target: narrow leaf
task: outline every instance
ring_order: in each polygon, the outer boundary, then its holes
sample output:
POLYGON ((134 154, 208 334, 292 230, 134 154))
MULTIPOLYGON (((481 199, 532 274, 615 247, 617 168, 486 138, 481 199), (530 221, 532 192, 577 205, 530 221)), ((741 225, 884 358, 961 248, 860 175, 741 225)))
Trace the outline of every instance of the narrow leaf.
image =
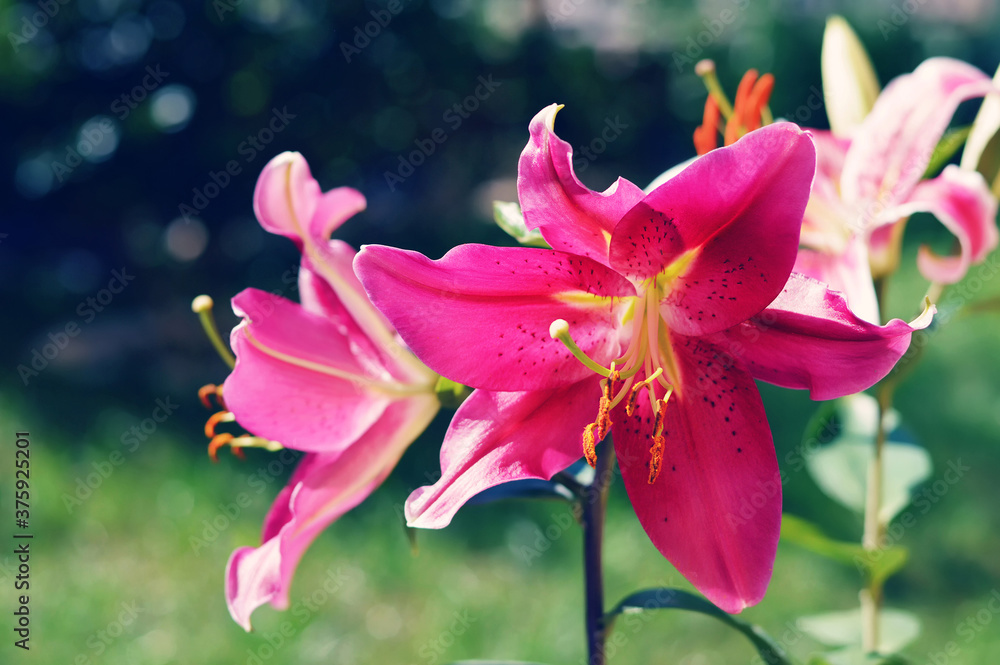
POLYGON ((702 613, 720 620, 741 633, 751 641, 765 662, 771 665, 790 665, 790 658, 779 645, 759 627, 728 614, 703 598, 679 589, 667 588, 656 588, 644 590, 631 594, 616 605, 605 617, 609 631, 613 621, 618 615, 636 613, 657 609, 678 609, 702 613))
MULTIPOLYGON (((862 646, 862 615, 859 607, 852 610, 833 612, 799 618, 796 625, 800 630, 827 646, 862 646)), ((911 613, 894 609, 883 609, 880 613, 880 623, 878 653, 883 654, 892 654, 900 651, 919 636, 921 627, 919 619, 911 613)))
POLYGON ((933 177, 939 173, 952 157, 965 143, 968 138, 972 128, 971 126, 950 129, 946 132, 933 151, 930 161, 924 175, 925 178, 933 177))

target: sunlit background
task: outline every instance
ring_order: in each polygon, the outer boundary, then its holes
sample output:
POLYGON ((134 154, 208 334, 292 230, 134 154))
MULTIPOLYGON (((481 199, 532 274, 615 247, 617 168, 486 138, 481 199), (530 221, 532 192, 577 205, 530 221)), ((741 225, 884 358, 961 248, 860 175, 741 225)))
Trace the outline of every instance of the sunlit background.
MULTIPOLYGON (((989 0, 894 1, 724 0, 689 3, 583 0, 396 0, 392 2, 43 0, 0 4, 0 91, 4 152, 0 217, 0 290, 3 300, 0 390, 3 524, 10 518, 14 431, 30 431, 32 444, 32 654, 13 649, 6 622, 4 654, 47 663, 443 663, 466 658, 506 658, 555 663, 584 662, 578 529, 566 528, 538 558, 525 560, 522 547, 569 513, 564 505, 509 503, 466 507, 449 530, 421 533, 415 557, 401 525, 400 506, 410 490, 437 472, 437 451, 450 411, 440 417, 381 491, 321 536, 299 569, 288 614, 261 608, 249 636, 228 618, 222 591, 222 570, 232 548, 257 543, 262 517, 291 469, 254 450, 246 463, 225 455, 217 466, 207 460, 198 387, 227 376, 189 308, 195 294, 213 295, 221 328, 236 324, 226 301, 247 285, 297 296, 290 278, 299 256, 289 241, 264 233, 254 220, 251 197, 256 176, 271 157, 287 149, 303 152, 323 188, 350 185, 366 194, 369 208, 337 233, 353 245, 380 242, 439 256, 459 242, 511 243, 491 222, 492 200, 515 200, 516 165, 531 116, 551 102, 563 103, 557 131, 576 148, 580 179, 601 190, 621 175, 641 185, 694 153, 691 139, 706 97, 693 63, 711 56, 729 92, 748 67, 775 74, 774 115, 825 128, 818 54, 826 15, 836 11, 847 17, 871 53, 882 84, 937 54, 964 59, 991 74, 1000 62, 1000 14, 989 0), (439 127, 447 138, 428 155, 417 151, 439 127), (151 420, 159 400, 178 405, 163 423, 151 420)), ((946 662, 989 663, 1000 658, 999 624, 979 627, 968 641, 958 631, 1000 589, 1000 454, 1000 344, 996 314, 955 319, 940 331, 897 403, 909 430, 929 449, 938 469, 957 459, 973 467, 906 535, 912 562, 887 588, 887 604, 915 611, 925 631, 905 652, 921 664, 956 639, 962 654, 946 662)), ((768 597, 746 613, 804 660, 820 646, 794 629, 795 616, 857 606, 858 573, 783 544, 768 597)), ((755 654, 741 637, 703 616, 665 612, 619 627, 628 638, 611 663, 749 663, 755 654)), ((645 585, 687 585, 649 544, 618 485, 613 490, 607 539, 609 601, 645 585)), ((785 510, 809 517, 846 541, 860 538, 860 524, 798 472, 785 485, 785 510)), ((816 407, 805 396, 768 387, 763 390, 780 458, 795 449, 816 407)), ((889 292, 890 313, 912 318, 925 286, 913 267, 906 267, 889 292)), ((948 249, 951 237, 931 218, 915 218, 908 232, 904 266, 912 265, 918 241, 948 249)), ((11 557, 0 553, 3 594, 13 604, 11 557)), ((955 124, 970 122, 976 105, 962 106, 955 124)), ((981 294, 1000 294, 1000 284, 985 281, 981 294)))

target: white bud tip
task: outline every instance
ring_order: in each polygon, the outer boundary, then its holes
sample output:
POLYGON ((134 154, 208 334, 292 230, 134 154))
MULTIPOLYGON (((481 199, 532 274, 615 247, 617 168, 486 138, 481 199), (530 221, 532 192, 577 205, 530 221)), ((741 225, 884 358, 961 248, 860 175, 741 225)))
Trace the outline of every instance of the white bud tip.
POLYGON ((554 339, 558 339, 569 333, 569 325, 564 319, 557 319, 550 324, 550 336, 554 339))
POLYGON ((702 59, 695 65, 695 73, 701 77, 713 73, 715 70, 715 64, 713 60, 709 59, 702 59))
POLYGON ((206 295, 198 295, 192 302, 192 311, 199 314, 203 312, 211 310, 214 306, 214 302, 210 296, 206 295))

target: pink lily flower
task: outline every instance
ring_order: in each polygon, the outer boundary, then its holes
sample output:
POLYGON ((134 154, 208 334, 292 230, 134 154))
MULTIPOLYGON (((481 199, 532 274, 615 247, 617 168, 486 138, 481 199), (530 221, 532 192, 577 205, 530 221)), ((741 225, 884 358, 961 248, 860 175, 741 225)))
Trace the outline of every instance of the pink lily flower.
POLYGON ((816 182, 803 222, 801 242, 804 247, 794 269, 818 279, 845 294, 854 311, 867 320, 878 321, 878 305, 871 276, 891 272, 898 260, 896 254, 905 218, 917 212, 932 212, 955 236, 961 249, 957 255, 942 257, 923 245, 918 252, 918 268, 927 279, 944 285, 960 281, 972 264, 982 261, 1000 242, 996 225, 997 203, 982 175, 953 165, 931 180, 921 180, 936 147, 960 102, 987 94, 995 89, 988 75, 962 61, 937 57, 924 62, 913 73, 896 78, 881 92, 867 116, 846 135, 811 129, 817 144, 818 162, 816 182))
POLYGON ((307 451, 285 488, 280 492, 264 522, 261 546, 238 548, 231 556, 226 569, 226 599, 233 619, 249 631, 252 611, 264 603, 286 610, 292 576, 304 551, 322 530, 369 495, 385 479, 408 447, 432 420, 439 406, 434 388, 437 378, 403 346, 387 321, 373 308, 352 270, 355 251, 342 241, 328 240, 330 233, 366 205, 361 193, 345 187, 322 193, 305 160, 298 153, 285 153, 273 159, 262 171, 255 190, 255 212, 264 229, 292 238, 304 254, 298 281, 301 305, 256 289, 247 289, 233 298, 233 308, 244 321, 231 332, 231 344, 238 360, 224 387, 225 404, 232 414, 219 420, 236 420, 256 437, 221 436, 234 447, 278 440, 285 448, 307 451))
POLYGON ((460 245, 435 262, 418 253, 380 246, 362 247, 354 266, 369 295, 420 359, 441 374, 476 389, 454 416, 441 451, 442 479, 411 494, 405 510, 411 527, 444 528, 467 499, 490 487, 519 478, 550 478, 583 455, 593 464, 596 444, 610 431, 628 495, 651 542, 706 596, 724 610, 734 613, 761 600, 770 578, 780 526, 781 482, 771 435, 754 378, 811 391, 814 398, 825 399, 861 391, 884 376, 907 347, 912 330, 927 324, 929 316, 910 325, 898 320, 880 328, 853 316, 842 297, 809 278, 790 274, 798 248, 799 230, 815 167, 815 151, 807 134, 787 122, 751 132, 732 146, 714 150, 647 195, 623 178, 601 194, 585 188, 572 171, 572 148, 552 131, 558 105, 543 109, 530 123, 530 139, 519 161, 519 195, 527 227, 538 228, 552 249, 460 245))

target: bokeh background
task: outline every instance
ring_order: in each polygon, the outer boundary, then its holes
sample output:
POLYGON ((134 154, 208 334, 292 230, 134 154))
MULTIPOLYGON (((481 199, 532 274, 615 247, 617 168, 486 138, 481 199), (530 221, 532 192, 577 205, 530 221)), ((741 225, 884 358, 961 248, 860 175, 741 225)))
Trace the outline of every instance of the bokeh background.
MULTIPOLYGON (((836 11, 849 19, 869 49, 883 84, 933 55, 957 56, 991 73, 1000 61, 1000 13, 990 0, 727 0, 684 2, 577 0, 401 0, 393 3, 307 0, 49 0, 0 3, 0 100, 4 131, 0 214, 0 359, 1 523, 11 523, 14 432, 30 431, 32 447, 31 653, 11 646, 12 556, 2 547, 4 662, 79 663, 444 663, 463 658, 505 658, 557 663, 584 662, 579 530, 566 526, 567 506, 513 502, 465 508, 449 530, 419 534, 419 556, 413 556, 399 516, 402 500, 437 471, 437 451, 450 411, 439 418, 381 490, 321 536, 299 568, 289 613, 259 609, 251 635, 229 620, 222 592, 222 571, 231 549, 258 542, 261 519, 291 470, 263 451, 209 463, 197 388, 227 375, 189 308, 195 294, 212 294, 223 330, 237 323, 225 302, 248 285, 296 296, 288 278, 299 257, 290 242, 264 233, 253 219, 251 196, 257 173, 272 156, 289 149, 303 152, 324 188, 352 185, 368 196, 369 208, 337 233, 355 246, 378 241, 439 256, 458 242, 511 243, 491 222, 491 201, 515 199, 516 162, 532 115, 553 101, 565 104, 556 129, 578 150, 580 178, 601 190, 620 174, 642 185, 690 155, 705 96, 693 62, 712 56, 729 92, 749 66, 775 73, 774 113, 809 126, 826 127, 818 59, 825 16, 836 11), (410 173, 400 165, 438 127, 448 139, 410 173), (30 374, 20 371, 70 324, 80 330, 30 374), (499 84, 465 118, 447 112, 475 92, 482 79, 499 84), (120 293, 93 306, 115 271, 134 277, 120 293), (150 424, 158 399, 177 405, 165 422, 150 424), (593 143, 609 123, 619 128, 612 142, 593 143), (240 173, 220 177, 232 159, 240 173)), ((904 536, 912 562, 887 588, 887 603, 915 611, 925 630, 906 652, 917 662, 931 662, 950 639, 962 648, 946 662, 989 663, 1000 659, 1000 621, 962 630, 1000 587, 1000 440, 1000 341, 995 313, 955 318, 940 329, 897 400, 907 427, 931 451, 938 477, 952 460, 972 467, 904 536)), ((857 606, 858 573, 782 544, 768 598, 745 613, 805 659, 820 646, 793 628, 798 615, 857 606)), ((740 636, 707 617, 665 611, 619 626, 626 638, 612 663, 751 663, 754 654, 740 636)), ((619 485, 612 491, 606 549, 609 603, 640 587, 668 584, 689 588, 644 536, 619 485)), ((820 493, 806 472, 789 474, 785 510, 806 516, 844 540, 860 539, 859 520, 820 493)), ((926 286, 911 266, 919 241, 947 250, 951 241, 934 220, 915 217, 908 230, 904 267, 888 295, 892 314, 911 318, 926 286)), ((817 406, 801 394, 763 387, 780 459, 793 452, 817 406)), ((977 300, 1000 294, 1000 279, 976 285, 977 300)), ((971 121, 976 105, 961 108, 956 124, 971 121)))

